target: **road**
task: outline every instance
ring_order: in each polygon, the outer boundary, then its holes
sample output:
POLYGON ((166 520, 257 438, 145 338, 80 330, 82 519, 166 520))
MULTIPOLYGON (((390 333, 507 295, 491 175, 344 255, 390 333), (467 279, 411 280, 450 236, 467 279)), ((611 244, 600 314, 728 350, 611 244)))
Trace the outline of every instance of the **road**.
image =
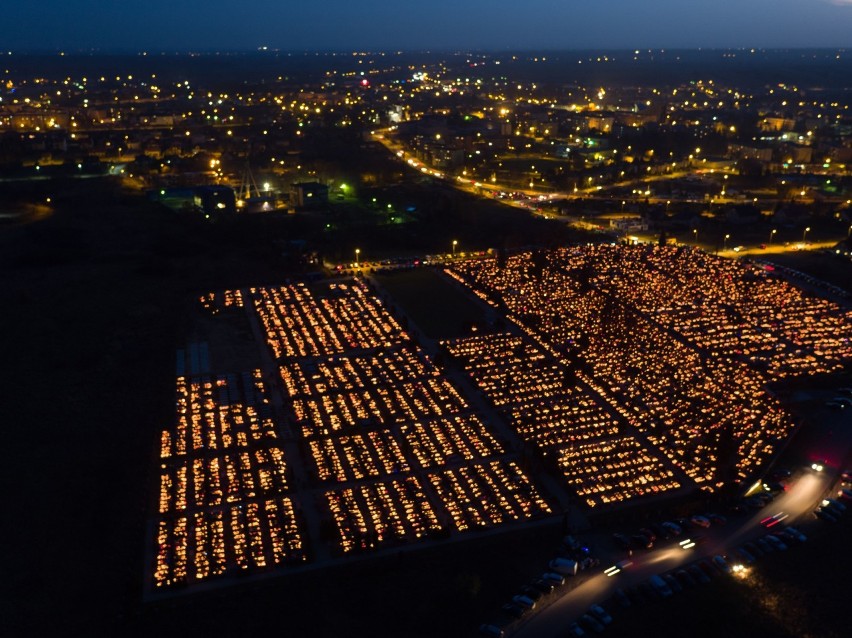
MULTIPOLYGON (((821 501, 835 482, 840 468, 834 467, 830 471, 820 472, 805 468, 795 474, 788 484, 787 490, 761 509, 751 514, 730 519, 723 525, 713 525, 709 529, 685 531, 683 536, 662 542, 659 547, 649 551, 637 551, 632 558, 633 564, 611 578, 607 577, 602 570, 625 557, 612 551, 606 563, 601 555, 601 571, 539 611, 528 617, 506 634, 516 638, 539 638, 564 637, 567 626, 581 616, 592 604, 605 602, 617 588, 626 589, 637 585, 655 574, 661 574, 690 563, 719 554, 727 554, 744 543, 760 537, 766 533, 760 522, 766 518, 781 513, 785 514, 784 525, 814 521, 811 512, 821 501), (694 549, 682 550, 677 542, 686 536, 699 533, 704 537, 694 549)), ((811 448, 815 457, 825 451, 831 451, 836 464, 848 459, 852 446, 852 435, 849 428, 852 423, 852 414, 835 414, 824 417, 831 422, 821 440, 813 443, 811 448)))

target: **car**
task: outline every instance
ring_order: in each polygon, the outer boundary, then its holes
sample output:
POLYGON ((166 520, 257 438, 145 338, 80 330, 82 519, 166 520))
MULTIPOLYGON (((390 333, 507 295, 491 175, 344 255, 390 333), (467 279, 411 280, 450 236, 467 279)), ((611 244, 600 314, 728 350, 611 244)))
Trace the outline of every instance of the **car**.
POLYGON ((544 580, 552 583, 558 586, 564 585, 566 579, 561 575, 556 573, 550 572, 546 572, 540 577, 544 580))
POLYGON ((534 601, 538 602, 541 598, 544 593, 531 586, 526 586, 521 589, 521 595, 522 595, 534 601))
POLYGON ((589 609, 589 614, 593 616, 601 622, 602 624, 607 625, 611 624, 613 619, 605 610, 602 606, 596 604, 592 604, 589 609))
POLYGON ((710 579, 708 575, 701 569, 696 565, 690 565, 687 569, 687 571, 697 582, 702 584, 706 584, 710 583, 710 579))
POLYGON ((512 597, 512 602, 520 606, 530 610, 534 609, 536 606, 536 602, 532 599, 526 596, 522 595, 517 595, 512 597))
POLYGON ((833 507, 838 510, 842 513, 847 510, 847 506, 839 501, 832 498, 828 498, 823 501, 823 505, 827 504, 833 507))
POLYGON ((685 518, 675 518, 675 523, 684 531, 695 528, 695 526, 689 519, 685 518))
POLYGON ((764 554, 768 554, 773 552, 775 547, 762 538, 755 540, 756 544, 764 554))
POLYGON ((754 496, 746 499, 743 502, 746 506, 752 509, 758 510, 763 508, 765 504, 762 500, 754 496))
POLYGON ((537 579, 530 584, 530 588, 534 588, 539 591, 543 594, 548 594, 552 592, 557 586, 553 583, 543 579, 537 579))
POLYGON ((696 586, 697 582, 687 571, 683 569, 678 569, 675 573, 676 578, 685 586, 689 587, 696 586))
POLYGON ((652 543, 656 542, 657 536, 653 531, 647 528, 641 528, 638 533, 644 536, 652 543))
POLYGON ((731 568, 726 561, 724 557, 720 555, 715 555, 712 560, 714 565, 723 572, 727 574, 731 574, 731 568))
POLYGON ((816 517, 827 522, 834 523, 838 522, 837 518, 823 508, 819 508, 814 512, 816 517))
POLYGON ((626 608, 630 607, 632 603, 629 597, 623 589, 617 588, 614 593, 614 597, 615 599, 621 607, 626 608))
POLYGON ((664 581, 674 593, 678 593, 683 591, 683 587, 673 575, 669 574, 666 574, 661 576, 664 581))
POLYGON ((843 499, 846 500, 852 500, 852 490, 845 488, 844 488, 839 491, 838 496, 843 499))
POLYGON ((654 523, 649 526, 651 530, 655 533, 658 538, 667 539, 671 538, 673 536, 672 532, 662 525, 654 523))
POLYGON ((826 407, 836 410, 841 410, 845 409, 845 405, 835 400, 830 400, 825 403, 826 407))
POLYGON ((674 536, 678 536, 682 534, 682 530, 679 526, 674 523, 667 521, 665 521, 659 525, 668 531, 674 536))
POLYGON ((717 568, 708 560, 703 560, 698 563, 698 567, 710 578, 712 578, 718 574, 717 568))
POLYGON ((778 481, 771 481, 764 482, 763 486, 766 491, 775 492, 781 492, 786 490, 785 485, 778 481))
POLYGON ((632 548, 632 544, 630 540, 626 535, 618 533, 614 533, 612 537, 616 544, 621 548, 626 550, 632 548))
POLYGON ((640 548, 649 549, 653 548, 653 542, 647 537, 642 534, 636 534, 631 537, 631 541, 634 547, 640 548))
POLYGON ((743 547, 749 552, 756 558, 758 558, 764 554, 755 544, 751 542, 746 542, 743 547))
POLYGON ((501 606, 501 610, 507 615, 513 618, 518 619, 522 618, 527 612, 527 609, 518 605, 511 603, 506 603, 501 606))
POLYGON ((703 516, 696 515, 691 517, 690 522, 695 525, 699 527, 706 528, 710 528, 711 524, 710 520, 703 516))
POLYGON ((597 633, 602 633, 605 629, 603 625, 595 618, 588 614, 583 614, 579 619, 580 626, 587 630, 593 631, 597 633))
POLYGON ((572 622, 568 628, 567 635, 579 638, 586 635, 586 633, 576 622, 572 622))
POLYGON ((803 534, 794 528, 790 527, 781 530, 785 537, 786 537, 797 542, 802 543, 807 541, 807 537, 803 534))
POLYGON ((821 503, 821 509, 828 511, 831 515, 838 519, 842 518, 843 512, 827 500, 823 500, 821 503))
POLYGON ((735 551, 745 562, 749 563, 753 563, 755 560, 755 556, 744 547, 738 547, 735 551))
POLYGON ((479 626, 479 631, 480 635, 493 637, 494 638, 502 638, 504 635, 504 631, 499 627, 495 625, 491 624, 483 624, 479 626))
POLYGON ((714 524, 723 525, 727 523, 727 518, 717 513, 709 513, 704 516, 707 518, 714 524))
POLYGON ((788 548, 787 544, 785 543, 779 538, 773 534, 768 534, 763 538, 769 543, 774 546, 775 549, 782 550, 787 550, 788 548))

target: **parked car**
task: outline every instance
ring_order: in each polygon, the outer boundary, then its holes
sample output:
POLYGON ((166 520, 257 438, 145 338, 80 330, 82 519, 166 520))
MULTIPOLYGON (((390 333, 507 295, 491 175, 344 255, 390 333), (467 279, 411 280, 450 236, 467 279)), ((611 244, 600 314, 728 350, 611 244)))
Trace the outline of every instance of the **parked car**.
POLYGON ((662 575, 662 579, 668 584, 670 588, 674 593, 678 593, 683 591, 683 587, 673 575, 669 574, 662 575))
POLYGON ((491 624, 482 624, 479 628, 479 633, 484 636, 488 636, 494 638, 502 638, 504 635, 504 631, 499 627, 495 625, 491 624))
POLYGON ((749 563, 753 563, 755 560, 755 556, 744 547, 739 547, 736 551, 740 558, 742 558, 745 562, 749 563))
POLYGON ((536 602, 532 599, 526 596, 522 595, 517 595, 512 597, 512 602, 516 604, 529 610, 533 610, 536 606, 536 602))
POLYGON ((699 583, 704 584, 708 584, 710 580, 709 576, 701 569, 696 565, 691 565, 687 568, 687 572, 699 583))
POLYGON ((534 601, 538 602, 541 598, 543 596, 543 592, 531 586, 524 586, 521 590, 521 595, 522 595, 534 601))
POLYGON ((512 603, 506 603, 501 606, 501 609, 504 613, 513 618, 518 619, 522 618, 526 613, 527 609, 516 604, 512 603))
POLYGON ((827 522, 834 523, 838 522, 837 518, 822 508, 819 508, 814 512, 816 517, 827 522))
POLYGON ((673 536, 672 532, 662 525, 657 523, 649 525, 649 527, 655 534, 659 538, 664 539, 668 539, 673 536))
POLYGON ((656 542, 657 536, 653 531, 648 528, 639 528, 639 533, 647 538, 652 543, 656 542))
POLYGON ((614 591, 614 597, 618 604, 625 608, 630 607, 631 603, 629 596, 625 592, 625 591, 619 588, 614 591))
POLYGON ((727 518, 717 513, 709 513, 704 516, 707 518, 714 524, 723 525, 727 523, 727 518))
POLYGON ((614 533, 612 537, 616 544, 623 549, 631 549, 632 545, 631 541, 626 535, 618 533, 614 533))
POLYGON ((711 524, 710 520, 703 516, 699 515, 691 516, 690 522, 699 527, 706 528, 710 528, 711 524))
POLYGON ((674 523, 668 521, 664 521, 661 526, 670 532, 674 536, 678 536, 682 534, 682 530, 679 526, 674 523))
POLYGON ((746 542, 743 547, 749 552, 756 558, 759 558, 763 553, 755 544, 751 542, 746 542))
POLYGON ((579 623, 584 629, 593 631, 597 633, 602 633, 605 629, 603 625, 595 618, 588 614, 584 614, 579 618, 579 623))
POLYGON ((676 578, 685 586, 689 587, 696 586, 697 582, 686 570, 682 569, 675 572, 676 578))
POLYGON ((579 638, 585 636, 586 632, 575 622, 569 625, 567 635, 579 638))
POLYGON ((561 575, 556 573, 550 572, 545 572, 541 577, 541 578, 558 586, 564 585, 566 579, 561 575))
POLYGON ((602 606, 596 604, 592 604, 589 609, 589 613, 601 622, 602 624, 607 625, 611 624, 613 619, 605 610, 602 606))
POLYGON ((772 534, 767 534, 765 537, 766 541, 773 545, 776 549, 781 550, 787 550, 788 548, 787 544, 783 542, 780 538, 772 534))
POLYGON ((712 560, 715 566, 722 571, 727 574, 731 574, 731 568, 726 561, 724 557, 720 555, 715 555, 712 560))
POLYGON ((823 505, 827 504, 833 507, 838 510, 842 513, 847 510, 847 506, 839 501, 832 498, 828 498, 823 501, 823 505))
POLYGON ((631 537, 631 541, 634 547, 639 548, 649 549, 653 548, 653 542, 649 538, 642 534, 636 534, 631 537))
POLYGON ((773 552, 774 548, 772 545, 762 538, 755 540, 756 544, 764 554, 768 554, 773 552))
POLYGON ((791 541, 802 543, 806 541, 807 537, 799 532, 793 528, 787 528, 780 530, 780 534, 785 538, 791 541))
POLYGON ((531 587, 545 594, 551 593, 555 589, 556 585, 552 582, 550 582, 544 579, 537 579, 531 583, 531 587))

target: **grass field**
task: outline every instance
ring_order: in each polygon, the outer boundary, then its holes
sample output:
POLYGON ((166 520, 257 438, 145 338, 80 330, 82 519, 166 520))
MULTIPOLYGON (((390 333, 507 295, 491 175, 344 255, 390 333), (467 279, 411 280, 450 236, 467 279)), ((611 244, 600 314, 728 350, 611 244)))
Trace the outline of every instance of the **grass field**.
POLYGON ((486 318, 481 306, 471 297, 462 291, 436 270, 421 268, 378 275, 376 278, 382 286, 428 337, 435 339, 458 337, 469 333, 468 327, 473 323, 482 323, 486 318))

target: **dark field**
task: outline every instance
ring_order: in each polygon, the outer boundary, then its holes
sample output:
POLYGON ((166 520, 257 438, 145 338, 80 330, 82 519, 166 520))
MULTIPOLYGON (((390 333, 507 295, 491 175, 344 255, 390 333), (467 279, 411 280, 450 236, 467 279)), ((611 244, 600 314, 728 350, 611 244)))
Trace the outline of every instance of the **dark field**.
POLYGON ((394 272, 376 277, 380 284, 411 318, 417 326, 430 338, 439 339, 458 337, 469 333, 469 328, 472 323, 482 323, 485 318, 484 312, 471 296, 466 294, 434 270, 427 269, 394 272))

